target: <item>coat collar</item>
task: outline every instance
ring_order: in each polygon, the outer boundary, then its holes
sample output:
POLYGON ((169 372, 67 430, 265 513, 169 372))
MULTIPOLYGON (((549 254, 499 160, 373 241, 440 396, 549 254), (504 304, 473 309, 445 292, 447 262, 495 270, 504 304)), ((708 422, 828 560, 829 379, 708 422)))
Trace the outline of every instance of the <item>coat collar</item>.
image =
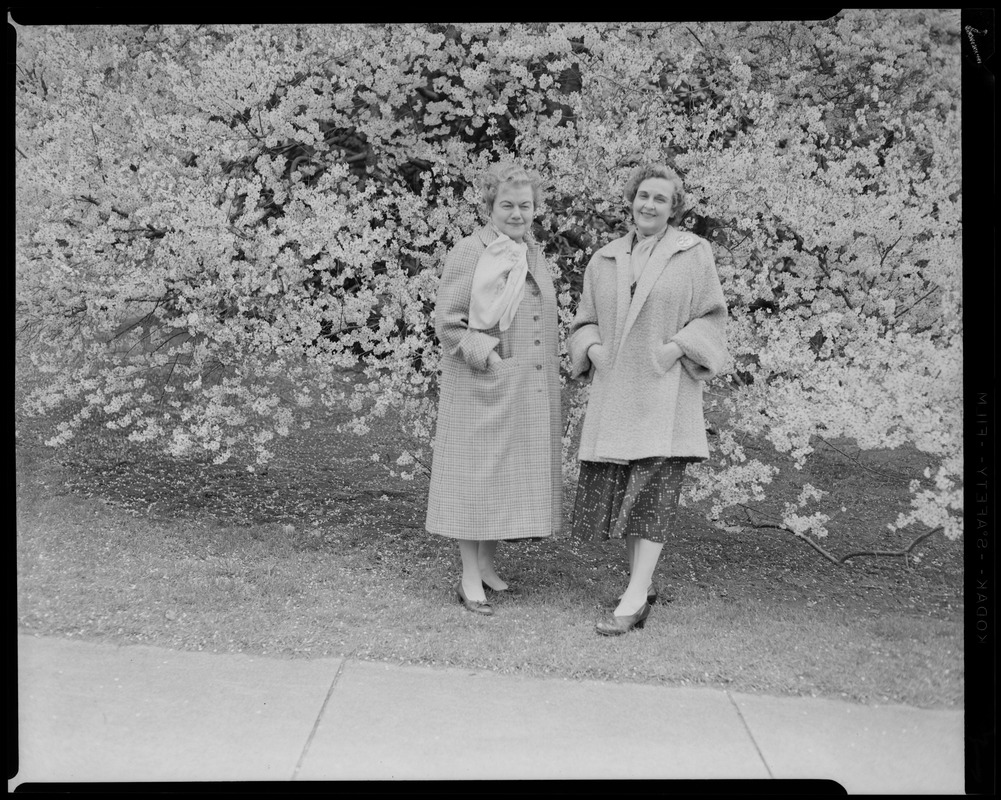
MULTIPOLYGON (((535 239, 530 234, 525 237, 525 241, 528 246, 528 259, 529 271, 534 274, 538 261, 540 250, 539 246, 535 239)), ((497 231, 489 224, 484 224, 475 234, 483 244, 484 248, 493 242, 497 237, 497 231)))
POLYGON ((598 250, 596 254, 615 259, 627 255, 631 249, 635 233, 631 231, 625 235, 613 240, 598 250))
POLYGON ((615 348, 621 347, 653 287, 663 272, 672 256, 679 251, 688 249, 698 241, 697 237, 671 226, 651 255, 636 286, 635 293, 631 295, 632 276, 629 257, 636 236, 632 231, 602 247, 597 254, 615 259, 617 272, 616 325, 615 348))
MULTIPOLYGON (((596 250, 596 254, 615 259, 627 255, 631 252, 635 239, 635 231, 631 231, 596 250)), ((699 237, 693 234, 681 231, 674 226, 670 226, 668 231, 665 235, 664 239, 672 238, 677 243, 672 252, 688 249, 699 241, 699 237)))
POLYGON ((488 224, 484 224, 476 233, 485 248, 487 246, 496 239, 496 234, 493 228, 488 224))

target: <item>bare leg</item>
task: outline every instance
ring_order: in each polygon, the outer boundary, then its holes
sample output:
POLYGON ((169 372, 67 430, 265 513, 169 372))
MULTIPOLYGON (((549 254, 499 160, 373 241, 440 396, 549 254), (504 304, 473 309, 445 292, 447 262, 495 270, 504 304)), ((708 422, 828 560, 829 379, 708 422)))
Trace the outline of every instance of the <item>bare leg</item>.
POLYGON ((458 541, 463 570, 462 579, 463 591, 469 601, 486 602, 479 565, 478 554, 480 541, 459 539, 458 541))
POLYGON ((627 555, 627 559, 630 575, 634 572, 635 562, 636 543, 639 537, 630 535, 625 537, 625 543, 627 555))
MULTIPOLYGON (((635 566, 636 541, 640 538, 634 535, 628 535, 624 537, 629 573, 632 576, 635 566)), ((618 595, 618 599, 621 601, 625 593, 618 595)))
POLYGON ((478 555, 478 564, 482 582, 496 591, 503 591, 509 588, 507 583, 498 576, 495 570, 494 563, 494 558, 497 547, 497 540, 487 540, 479 542, 478 555))
POLYGON ((655 542, 637 537, 635 539, 633 565, 631 569, 630 582, 613 614, 620 616, 628 616, 636 613, 647 601, 647 591, 649 587, 663 547, 663 543, 655 542))

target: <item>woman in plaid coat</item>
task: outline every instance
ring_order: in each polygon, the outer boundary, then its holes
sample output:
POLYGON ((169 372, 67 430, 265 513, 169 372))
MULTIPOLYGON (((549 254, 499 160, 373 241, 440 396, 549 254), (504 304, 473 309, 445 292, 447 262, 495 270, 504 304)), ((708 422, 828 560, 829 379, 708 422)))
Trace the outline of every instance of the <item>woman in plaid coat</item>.
POLYGON ((670 538, 686 463, 708 458, 701 385, 722 370, 728 359, 726 332, 727 309, 708 241, 675 228, 684 211, 684 186, 677 172, 662 164, 637 167, 627 182, 625 196, 631 204, 635 230, 596 251, 585 271, 582 295, 568 341, 572 377, 590 375, 592 380, 580 444, 581 469, 574 511, 574 534, 585 539, 625 539, 631 579, 614 612, 596 625, 599 633, 613 636, 643 625, 657 594, 651 579, 665 542, 670 538))
POLYGON ((435 326, 442 347, 439 403, 426 524, 427 531, 458 540, 463 576, 455 591, 467 609, 482 614, 493 614, 484 590, 505 591, 509 586, 495 573, 494 557, 498 540, 545 537, 560 531, 562 514, 561 421, 557 303, 554 286, 540 248, 530 235, 530 226, 541 197, 540 180, 514 164, 491 168, 480 181, 487 224, 459 242, 446 257, 436 299, 435 326))

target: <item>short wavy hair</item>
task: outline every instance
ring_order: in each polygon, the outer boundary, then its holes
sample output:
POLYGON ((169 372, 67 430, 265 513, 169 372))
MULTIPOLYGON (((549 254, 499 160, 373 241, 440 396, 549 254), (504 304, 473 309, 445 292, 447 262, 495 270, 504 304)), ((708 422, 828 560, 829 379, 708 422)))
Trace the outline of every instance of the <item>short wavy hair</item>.
POLYGON ((683 180, 675 170, 663 163, 647 163, 636 167, 630 174, 625 184, 623 192, 624 199, 631 205, 634 200, 641 182, 651 178, 660 178, 665 179, 672 183, 674 190, 671 214, 669 220, 672 224, 678 225, 683 217, 685 212, 686 197, 683 180))
POLYGON ((528 171, 518 164, 509 162, 492 164, 479 178, 478 185, 481 194, 482 208, 485 214, 489 216, 493 208, 501 184, 510 184, 514 186, 531 186, 534 205, 537 209, 541 204, 543 199, 542 184, 541 178, 536 174, 528 171))

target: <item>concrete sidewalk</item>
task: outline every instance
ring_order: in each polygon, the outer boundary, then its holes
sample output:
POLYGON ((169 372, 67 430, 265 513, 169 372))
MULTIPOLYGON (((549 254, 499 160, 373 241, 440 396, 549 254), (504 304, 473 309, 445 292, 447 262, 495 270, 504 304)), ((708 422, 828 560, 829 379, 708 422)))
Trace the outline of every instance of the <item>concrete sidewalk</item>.
POLYGON ((833 779, 851 793, 964 793, 963 712, 894 706, 870 707, 829 700, 763 697, 716 689, 667 688, 649 685, 525 678, 471 670, 399 666, 337 658, 298 660, 174 651, 144 646, 121 646, 19 635, 19 772, 8 789, 25 782, 316 781, 351 779, 833 779))

